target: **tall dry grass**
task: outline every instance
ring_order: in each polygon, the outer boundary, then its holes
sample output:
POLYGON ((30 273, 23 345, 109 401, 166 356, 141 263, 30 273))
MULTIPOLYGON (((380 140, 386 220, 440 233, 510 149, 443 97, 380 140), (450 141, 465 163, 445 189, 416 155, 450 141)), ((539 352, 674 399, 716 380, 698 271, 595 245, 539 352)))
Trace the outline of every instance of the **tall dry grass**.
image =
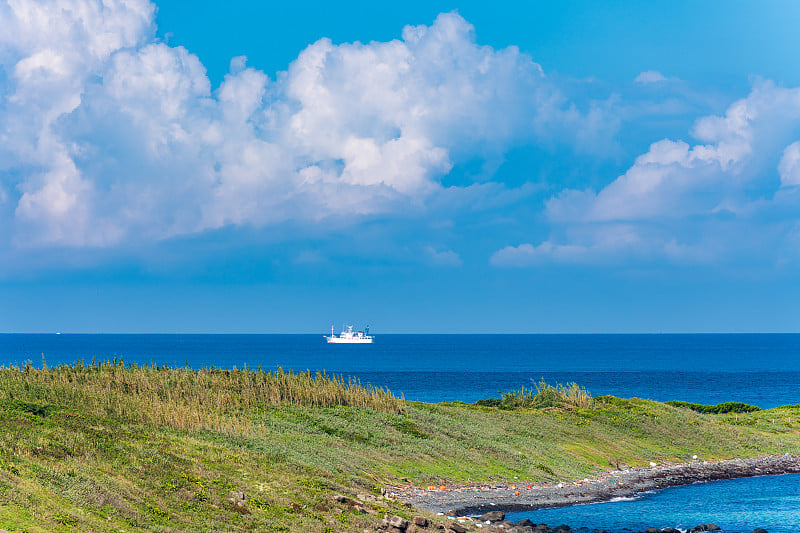
POLYGON ((550 385, 543 378, 530 389, 522 388, 520 392, 515 391, 504 393, 502 398, 491 403, 484 401, 478 402, 487 405, 494 405, 503 409, 560 407, 575 408, 590 408, 594 406, 594 400, 588 390, 575 383, 550 385))
POLYGON ((238 425, 247 423, 251 414, 276 405, 294 405, 314 407, 346 406, 401 413, 403 400, 385 389, 362 384, 356 380, 318 373, 277 370, 273 372, 247 369, 236 370, 175 368, 138 365, 115 361, 86 365, 82 362, 50 368, 34 369, 32 365, 0 367, 0 401, 19 401, 73 408, 104 417, 116 417, 133 422, 163 425, 179 429, 223 429, 242 430, 238 425))

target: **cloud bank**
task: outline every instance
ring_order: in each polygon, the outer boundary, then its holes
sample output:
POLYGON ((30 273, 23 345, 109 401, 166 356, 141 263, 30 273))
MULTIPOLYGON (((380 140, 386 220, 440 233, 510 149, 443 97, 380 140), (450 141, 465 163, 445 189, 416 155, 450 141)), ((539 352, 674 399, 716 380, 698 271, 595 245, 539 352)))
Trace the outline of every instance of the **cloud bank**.
POLYGON ((694 144, 666 139, 656 142, 623 174, 597 192, 590 190, 564 190, 547 202, 545 213, 553 231, 550 239, 536 245, 528 243, 504 248, 493 255, 490 262, 499 266, 529 266, 545 261, 611 262, 620 263, 632 259, 645 259, 705 262, 736 255, 754 260, 775 260, 775 254, 796 256, 800 201, 800 105, 800 89, 779 88, 768 82, 758 82, 747 97, 733 103, 723 116, 707 116, 696 121, 691 135, 699 142, 694 144))
MULTIPOLYGON (((331 217, 354 217, 394 212, 421 205, 442 188, 440 180, 457 162, 476 157, 499 157, 510 148, 527 143, 554 142, 589 150, 607 141, 614 122, 603 120, 600 106, 579 112, 531 58, 514 47, 498 50, 477 44, 472 26, 456 13, 441 14, 431 26, 406 26, 400 39, 388 42, 334 44, 326 38, 312 44, 276 79, 246 65, 246 57, 232 58, 230 70, 220 87, 212 88, 200 59, 182 47, 171 47, 155 38, 154 5, 144 0, 9 0, 0 2, 0 102, 0 211, 5 222, 2 238, 16 246, 104 247, 190 234, 233 225, 264 227, 287 221, 316 224, 331 217)), ((448 256, 436 256, 448 263, 457 262, 448 256)))

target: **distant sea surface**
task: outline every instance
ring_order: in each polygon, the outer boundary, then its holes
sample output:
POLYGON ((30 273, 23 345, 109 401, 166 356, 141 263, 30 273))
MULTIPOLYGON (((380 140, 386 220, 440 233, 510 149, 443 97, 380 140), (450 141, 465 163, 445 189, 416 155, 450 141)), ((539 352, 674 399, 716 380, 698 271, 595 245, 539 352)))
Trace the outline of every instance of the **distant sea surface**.
POLYGON ((672 334, 612 335, 443 335, 377 334, 373 345, 326 344, 322 335, 80 334, 0 334, 0 365, 23 364, 29 360, 39 368, 43 358, 49 366, 121 358, 127 362, 200 368, 251 368, 324 371, 358 379, 388 389, 411 400, 431 402, 456 401, 473 402, 481 398, 498 397, 505 391, 527 389, 543 378, 551 383, 577 382, 595 395, 647 398, 660 401, 677 400, 714 404, 725 401, 741 401, 765 408, 800 403, 800 334, 672 334))

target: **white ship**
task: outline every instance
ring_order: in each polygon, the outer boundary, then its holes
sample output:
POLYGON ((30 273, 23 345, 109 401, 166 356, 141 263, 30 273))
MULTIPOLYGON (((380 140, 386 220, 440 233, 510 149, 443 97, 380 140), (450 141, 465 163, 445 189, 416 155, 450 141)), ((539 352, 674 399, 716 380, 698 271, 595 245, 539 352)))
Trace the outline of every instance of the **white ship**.
POLYGON ((373 343, 373 337, 369 335, 369 327, 367 326, 364 331, 353 331, 353 326, 347 326, 345 330, 344 328, 338 337, 334 333, 334 329, 332 325, 330 337, 324 336, 328 344, 329 343, 343 343, 364 344, 373 343))

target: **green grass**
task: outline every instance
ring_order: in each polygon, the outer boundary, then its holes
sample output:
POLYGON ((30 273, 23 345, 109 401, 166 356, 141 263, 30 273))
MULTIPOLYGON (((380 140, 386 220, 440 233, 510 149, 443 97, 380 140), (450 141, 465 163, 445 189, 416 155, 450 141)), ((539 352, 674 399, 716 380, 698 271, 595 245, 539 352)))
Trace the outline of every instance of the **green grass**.
POLYGON ((362 531, 386 512, 408 517, 416 512, 390 500, 367 501, 367 514, 331 498, 332 493, 380 495, 380 487, 407 479, 419 486, 510 480, 515 477, 530 481, 580 478, 611 468, 610 464, 644 465, 650 461, 744 457, 775 453, 800 453, 800 407, 714 415, 638 399, 591 398, 579 387, 541 386, 518 405, 493 406, 406 402, 383 390, 318 374, 154 368, 117 363, 44 369, 0 367, 0 527, 12 531, 362 531), (228 500, 233 492, 246 492, 245 507, 238 507, 228 500), (542 391, 556 401, 534 400, 542 391))

